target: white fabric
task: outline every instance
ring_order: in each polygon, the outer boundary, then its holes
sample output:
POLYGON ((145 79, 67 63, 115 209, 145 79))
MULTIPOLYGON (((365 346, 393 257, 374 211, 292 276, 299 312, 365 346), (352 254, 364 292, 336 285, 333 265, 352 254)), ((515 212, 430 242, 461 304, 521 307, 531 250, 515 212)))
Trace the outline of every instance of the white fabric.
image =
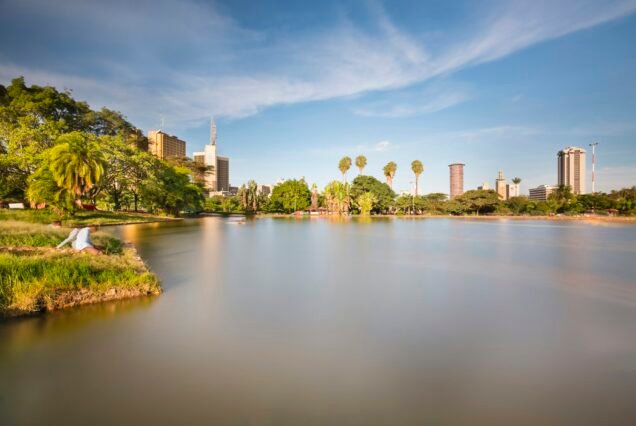
POLYGON ((75 228, 71 231, 68 237, 61 243, 56 248, 60 248, 70 242, 72 243, 72 247, 76 250, 80 251, 86 248, 93 246, 90 240, 90 229, 87 227, 81 229, 75 228))

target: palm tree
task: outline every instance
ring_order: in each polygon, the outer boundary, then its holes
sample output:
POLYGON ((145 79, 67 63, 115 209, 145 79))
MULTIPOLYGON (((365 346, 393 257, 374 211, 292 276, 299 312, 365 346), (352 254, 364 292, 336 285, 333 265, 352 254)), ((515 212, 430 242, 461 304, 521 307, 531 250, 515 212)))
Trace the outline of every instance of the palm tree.
POLYGON ((419 177, 424 170, 424 167, 420 160, 414 160, 411 165, 411 168, 415 176, 415 196, 419 195, 418 194, 419 184, 419 177))
POLYGON ((319 202, 318 195, 318 189, 316 184, 315 182, 312 186, 311 191, 311 210, 315 210, 314 211, 318 209, 318 200, 319 202))
POLYGON ((383 171, 387 181, 387 183, 392 190, 392 185, 395 174, 397 169, 397 165, 395 162, 391 161, 384 166, 383 171))
POLYGON ((349 186, 347 183, 343 183, 334 180, 327 185, 324 190, 325 198, 329 212, 335 212, 339 214, 347 213, 349 209, 349 186))
POLYGON ((341 172, 343 176, 343 181, 347 182, 346 181, 346 174, 349 169, 350 169, 352 162, 351 158, 347 156, 344 156, 339 162, 339 163, 338 167, 341 172))
POLYGON ((365 156, 364 155, 360 155, 356 157, 355 162, 356 167, 359 169, 359 174, 362 174, 364 168, 367 164, 367 160, 365 156))
POLYGON ((247 190, 250 203, 251 207, 252 212, 257 212, 258 208, 258 187, 257 183, 253 180, 249 180, 247 186, 247 190))
POLYGON ((88 135, 75 131, 61 136, 57 139, 56 144, 50 151, 50 170, 58 187, 68 190, 73 195, 74 203, 81 208, 81 198, 102 179, 106 165, 101 149, 88 135))
POLYGON ((512 180, 513 183, 517 185, 521 183, 522 179, 518 177, 514 177, 512 180))

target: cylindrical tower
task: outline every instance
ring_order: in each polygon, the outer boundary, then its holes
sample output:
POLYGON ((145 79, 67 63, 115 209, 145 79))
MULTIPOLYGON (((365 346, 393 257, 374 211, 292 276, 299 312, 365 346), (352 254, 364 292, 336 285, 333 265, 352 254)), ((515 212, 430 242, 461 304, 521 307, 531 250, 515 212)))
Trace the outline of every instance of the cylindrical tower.
POLYGON ((464 168, 465 164, 461 163, 454 163, 449 165, 450 175, 450 199, 454 199, 454 198, 463 194, 464 178, 464 168))

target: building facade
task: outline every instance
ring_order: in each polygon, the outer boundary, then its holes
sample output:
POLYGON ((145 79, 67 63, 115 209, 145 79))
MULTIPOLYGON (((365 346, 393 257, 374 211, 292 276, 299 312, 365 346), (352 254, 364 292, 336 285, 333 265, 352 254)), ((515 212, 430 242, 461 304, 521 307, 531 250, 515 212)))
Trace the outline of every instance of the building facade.
POLYGON ((490 190, 492 189, 488 183, 486 182, 485 182, 481 184, 483 185, 477 187, 478 190, 490 190))
POLYGON ((508 185, 508 198, 517 197, 521 196, 520 195, 520 184, 519 184, 512 183, 508 185))
POLYGON ((163 160, 172 157, 186 157, 186 142, 180 139, 175 136, 169 135, 160 130, 151 130, 148 134, 148 149, 150 153, 163 160))
POLYGON ((217 167, 217 177, 216 181, 217 187, 217 191, 230 191, 229 170, 230 165, 228 157, 224 157, 218 156, 216 161, 217 167))
POLYGON ((557 161, 558 185, 570 186, 574 194, 586 194, 586 150, 576 147, 568 147, 558 152, 557 161))
POLYGON ((450 177, 450 199, 453 199, 463 194, 464 182, 464 168, 465 164, 459 163, 454 163, 449 165, 450 177))
POLYGON ((500 200, 507 200, 509 197, 508 190, 508 186, 502 170, 499 170, 498 175, 495 181, 495 191, 496 191, 498 195, 500 200))
POLYGON ((193 162, 198 165, 202 166, 205 165, 205 159, 204 152, 194 152, 193 155, 193 162))
POLYGON ((194 153, 195 161, 202 161, 205 166, 212 166, 212 169, 206 172, 204 179, 206 189, 211 195, 228 193, 230 190, 230 158, 217 155, 217 146, 216 142, 217 132, 216 126, 213 117, 210 123, 210 142, 204 146, 204 151, 194 153))
POLYGON ((551 193, 553 193, 558 187, 547 185, 541 185, 537 187, 529 189, 529 199, 537 201, 546 201, 551 193))

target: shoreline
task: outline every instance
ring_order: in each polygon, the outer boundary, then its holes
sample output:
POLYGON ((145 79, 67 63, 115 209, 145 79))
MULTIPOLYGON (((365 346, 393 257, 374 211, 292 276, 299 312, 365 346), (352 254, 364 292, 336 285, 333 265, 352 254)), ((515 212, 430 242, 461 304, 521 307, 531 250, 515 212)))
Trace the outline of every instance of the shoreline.
POLYGON ((94 236, 97 247, 105 251, 101 255, 95 256, 70 249, 56 249, 55 245, 65 236, 66 232, 45 225, 14 221, 0 224, 0 314, 0 322, 9 319, 45 314, 54 311, 85 305, 149 296, 157 296, 163 292, 158 278, 149 268, 132 244, 124 242, 108 234, 97 232, 94 236))
POLYGON ((333 218, 358 218, 371 219, 375 218, 382 219, 413 219, 417 220, 430 219, 474 220, 492 221, 501 220, 525 221, 582 222, 614 223, 631 224, 636 225, 636 216, 548 216, 544 215, 538 216, 506 215, 463 215, 459 216, 451 215, 389 215, 385 214, 364 216, 358 215, 341 216, 337 215, 303 215, 272 213, 265 213, 252 216, 258 219, 273 218, 324 218, 328 219, 333 218))

